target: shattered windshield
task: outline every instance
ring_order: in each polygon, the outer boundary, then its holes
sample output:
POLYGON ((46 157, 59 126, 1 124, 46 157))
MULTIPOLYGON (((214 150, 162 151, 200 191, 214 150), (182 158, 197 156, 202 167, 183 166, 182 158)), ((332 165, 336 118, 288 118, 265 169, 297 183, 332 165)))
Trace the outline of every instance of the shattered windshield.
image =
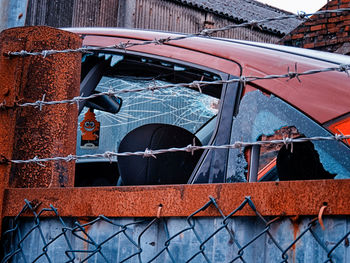
MULTIPOLYGON (((219 99, 188 88, 180 87, 176 87, 150 91, 152 90, 146 90, 139 92, 131 92, 120 94, 122 101, 122 105, 120 111, 116 114, 96 110, 92 111, 100 125, 98 146, 84 147, 82 140, 81 130, 78 128, 78 147, 77 151, 79 154, 98 153, 102 153, 106 151, 118 151, 119 144, 126 134, 132 130, 140 126, 151 123, 159 123, 170 124, 184 128, 193 133, 199 129, 213 117, 217 114, 218 109, 219 99)), ((95 90, 103 92, 110 90, 116 91, 146 88, 152 85, 160 86, 171 83, 161 80, 152 80, 143 77, 127 76, 103 76, 95 90)), ((79 123, 82 123, 88 110, 86 107, 79 117, 79 123)))
MULTIPOLYGON (((273 96, 267 96, 259 91, 253 91, 246 94, 243 98, 239 109, 239 113, 233 123, 231 138, 231 144, 237 141, 253 142, 259 140, 265 140, 280 139, 284 136, 294 138, 301 137, 332 136, 329 132, 289 105, 278 98, 273 96)), ((281 160, 283 155, 290 159, 291 154, 298 155, 300 164, 304 160, 304 164, 313 160, 315 164, 310 168, 303 165, 297 169, 308 169, 313 170, 317 169, 321 166, 325 174, 338 179, 350 178, 350 149, 340 142, 336 141, 315 141, 304 143, 293 143, 295 149, 284 149, 287 147, 277 146, 270 146, 270 150, 261 146, 259 166, 260 171, 271 163, 270 169, 279 164, 279 171, 288 170, 285 162, 281 160), (304 157, 301 155, 309 155, 304 157)), ((226 180, 228 182, 243 182, 247 181, 248 159, 244 149, 231 149, 229 155, 228 170, 226 180)))

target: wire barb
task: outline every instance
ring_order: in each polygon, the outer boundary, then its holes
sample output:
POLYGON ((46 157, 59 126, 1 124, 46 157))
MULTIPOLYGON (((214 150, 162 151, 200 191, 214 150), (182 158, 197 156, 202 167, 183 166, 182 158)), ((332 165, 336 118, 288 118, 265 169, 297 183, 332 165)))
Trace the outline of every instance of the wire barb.
POLYGON ((36 101, 37 107, 39 107, 39 110, 42 111, 42 106, 44 105, 45 101, 46 94, 43 94, 42 99, 43 100, 40 100, 36 101))
POLYGON ((297 63, 295 63, 295 67, 294 72, 290 72, 289 67, 288 65, 288 73, 287 73, 289 77, 290 78, 286 81, 292 80, 290 79, 296 78, 299 82, 300 84, 301 82, 301 81, 299 77, 299 74, 297 68, 297 63))
POLYGON ((154 152, 155 151, 149 150, 147 147, 143 153, 143 157, 145 158, 146 157, 152 157, 156 159, 158 158, 156 156, 154 152))
POLYGON ((253 20, 252 20, 249 22, 252 29, 255 28, 259 28, 257 29, 263 30, 261 26, 260 24, 259 26, 259 21, 253 20))
POLYGON ((305 13, 307 12, 301 11, 300 10, 297 14, 297 18, 301 19, 305 19, 305 17, 309 16, 305 13))
POLYGON ((199 92, 202 93, 201 85, 199 84, 202 82, 198 81, 193 81, 193 82, 189 84, 190 89, 191 88, 195 88, 198 89, 199 92))
POLYGON ((349 78, 350 76, 349 72, 350 68, 350 65, 348 64, 342 64, 339 66, 339 70, 337 71, 341 72, 345 72, 349 78))
POLYGON ((41 163, 43 161, 36 156, 31 160, 31 162, 36 164, 42 167, 45 167, 45 165, 41 163))
POLYGON ((114 155, 114 153, 109 151, 108 151, 104 153, 103 156, 104 158, 109 159, 110 164, 112 164, 112 158, 114 155))
POLYGON ((247 79, 245 76, 241 76, 240 79, 240 81, 243 87, 246 87, 247 79))

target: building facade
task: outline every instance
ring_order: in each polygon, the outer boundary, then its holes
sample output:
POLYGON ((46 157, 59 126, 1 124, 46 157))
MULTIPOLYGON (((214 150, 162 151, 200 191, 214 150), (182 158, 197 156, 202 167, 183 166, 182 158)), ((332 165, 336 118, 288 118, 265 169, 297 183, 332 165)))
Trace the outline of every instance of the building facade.
MULTIPOLYGON (((339 13, 314 15, 307 21, 301 24, 282 39, 279 44, 306 48, 314 49, 343 54, 350 55, 350 11, 346 11, 339 13)), ((350 8, 350 0, 334 0, 327 3, 321 10, 331 10, 345 8, 350 8)))
MULTIPOLYGON (((65 1, 31 0, 21 4, 14 0, 0 0, 2 16, 0 24, 0 29, 16 26, 31 25, 46 25, 56 27, 118 27, 150 29, 186 33, 196 33, 206 28, 217 28, 232 24, 239 24, 250 21, 285 15, 290 13, 261 3, 253 0, 235 0, 231 1, 223 0, 214 1, 206 0, 101 0, 71 0, 65 1)), ((285 35, 300 24, 302 20, 293 18, 286 20, 259 24, 258 26, 246 28, 237 28, 220 32, 213 36, 271 43, 276 43, 285 35)))

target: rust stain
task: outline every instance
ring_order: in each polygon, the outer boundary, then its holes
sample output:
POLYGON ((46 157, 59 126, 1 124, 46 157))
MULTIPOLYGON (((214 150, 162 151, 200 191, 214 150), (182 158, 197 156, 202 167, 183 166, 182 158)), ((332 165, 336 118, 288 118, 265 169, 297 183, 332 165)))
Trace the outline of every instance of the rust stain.
POLYGON ((218 184, 220 185, 216 185, 216 194, 215 198, 219 200, 220 198, 222 187, 222 185, 218 184))
POLYGON ((179 191, 180 189, 181 199, 185 198, 184 197, 184 187, 180 187, 179 191))
MULTIPOLYGON (((300 232, 300 220, 301 222, 299 215, 290 218, 291 222, 292 220, 293 230, 293 240, 296 240, 297 237, 300 232)), ((293 260, 292 261, 292 262, 296 262, 296 244, 298 243, 294 243, 292 247, 291 246, 293 260)))
MULTIPOLYGON (((82 238, 86 240, 90 241, 88 236, 89 230, 90 232, 91 225, 87 225, 82 228, 86 231, 85 232, 81 231, 78 227, 77 231, 77 235, 78 235, 82 238)), ((87 218, 89 217, 85 218, 80 218, 76 221, 81 225, 83 225, 89 223, 91 220, 91 218, 87 218)), ((89 249, 89 242, 83 242, 83 249, 84 251, 88 251, 89 249)))
MULTIPOLYGON (((291 221, 293 226, 293 235, 294 239, 292 240, 295 240, 300 232, 300 227, 299 229, 300 221, 300 217, 298 214, 297 216, 291 217, 290 218, 291 221)), ((293 251, 294 250, 296 245, 295 243, 292 247, 293 251)))

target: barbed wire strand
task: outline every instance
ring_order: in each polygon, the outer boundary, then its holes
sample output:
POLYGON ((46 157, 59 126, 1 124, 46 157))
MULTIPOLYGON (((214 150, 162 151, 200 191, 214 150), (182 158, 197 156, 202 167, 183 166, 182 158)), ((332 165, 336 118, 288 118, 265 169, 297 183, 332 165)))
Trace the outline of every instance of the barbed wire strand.
MULTIPOLYGON (((296 71, 289 71, 289 67, 287 73, 279 75, 252 76, 242 76, 238 78, 227 80, 205 81, 193 81, 189 83, 182 83, 172 84, 158 85, 154 84, 144 88, 128 89, 124 89, 117 91, 110 89, 105 92, 96 93, 89 96, 77 96, 71 99, 52 101, 45 101, 45 93, 41 99, 34 102, 29 102, 20 104, 16 103, 13 107, 32 107, 39 108, 40 111, 43 106, 55 105, 62 104, 75 104, 79 105, 79 103, 98 97, 107 95, 110 96, 117 96, 122 94, 129 93, 147 91, 152 91, 173 88, 186 87, 199 89, 200 93, 202 91, 201 87, 211 85, 220 85, 228 83, 241 82, 245 84, 249 82, 254 82, 260 80, 283 79, 292 80, 290 79, 296 78, 300 81, 299 77, 302 76, 317 74, 334 71, 339 72, 344 72, 349 78, 350 64, 342 64, 335 67, 331 67, 319 69, 315 69, 309 70, 302 72, 297 72, 297 66, 295 69, 296 71)), ((0 107, 0 110, 7 110, 12 107, 6 106, 6 102, 3 102, 3 107, 0 107)))
POLYGON ((174 37, 170 37, 139 42, 119 42, 118 44, 101 47, 83 47, 75 49, 55 50, 46 50, 35 52, 28 51, 24 50, 18 51, 11 51, 4 54, 11 57, 18 56, 22 57, 31 56, 42 56, 45 58, 50 55, 62 53, 90 53, 96 51, 104 51, 112 48, 123 49, 125 50, 132 47, 137 46, 149 45, 150 44, 162 45, 171 41, 175 41, 201 36, 210 37, 212 34, 236 28, 249 27, 256 27, 260 29, 264 27, 262 24, 274 21, 279 21, 293 18, 302 19, 308 18, 315 15, 338 13, 346 12, 350 11, 350 8, 340 8, 342 9, 328 10, 323 10, 312 13, 306 13, 302 12, 298 14, 293 14, 280 16, 258 20, 253 20, 249 21, 239 24, 228 25, 220 28, 208 29, 204 29, 197 33, 190 34, 174 37))
POLYGON ((115 152, 107 151, 103 153, 96 154, 76 155, 61 156, 44 158, 38 158, 36 155, 34 158, 25 160, 11 160, 2 155, 1 154, 0 163, 13 163, 17 164, 34 163, 41 165, 42 162, 59 161, 64 161, 69 162, 75 160, 87 159, 94 158, 105 158, 111 161, 113 157, 140 156, 157 158, 156 155, 175 152, 187 152, 191 153, 195 151, 202 150, 209 150, 232 149, 260 145, 258 146, 282 144, 286 145, 310 141, 340 141, 345 140, 350 138, 350 135, 341 135, 337 134, 333 136, 322 136, 303 138, 292 138, 286 137, 280 140, 263 141, 249 142, 242 142, 238 141, 232 144, 220 145, 213 145, 197 146, 191 144, 185 147, 180 148, 176 147, 164 149, 152 150, 147 148, 143 151, 127 152, 123 152, 119 153, 115 152))

